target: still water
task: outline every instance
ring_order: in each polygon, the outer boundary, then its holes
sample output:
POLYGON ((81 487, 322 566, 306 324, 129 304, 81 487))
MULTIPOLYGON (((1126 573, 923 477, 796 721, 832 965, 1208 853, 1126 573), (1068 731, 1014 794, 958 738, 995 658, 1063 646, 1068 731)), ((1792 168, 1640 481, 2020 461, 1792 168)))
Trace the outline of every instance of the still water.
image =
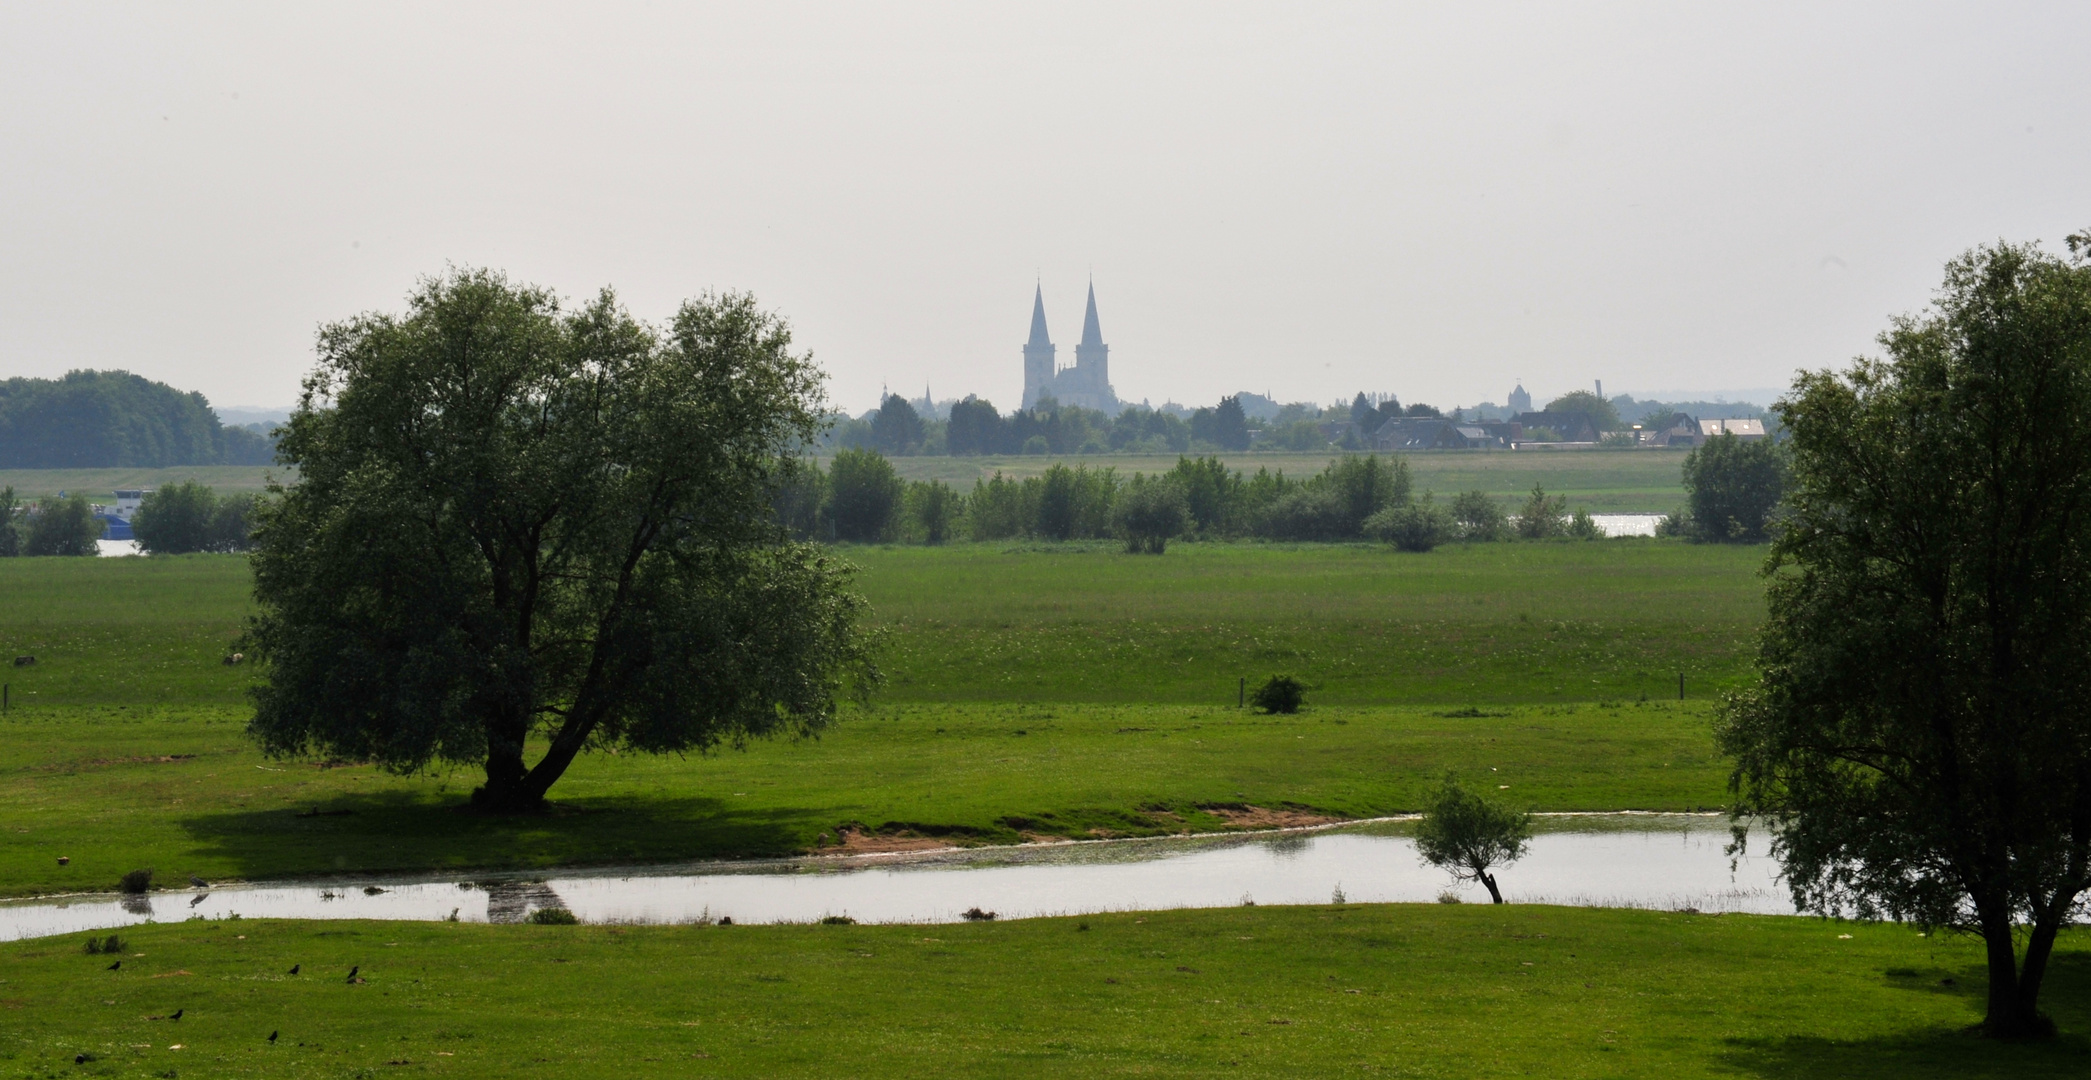
MULTIPOLYGON (((672 924, 730 917, 737 923, 802 922, 843 914, 862 922, 951 923, 974 906, 1009 918, 1135 910, 1329 902, 1339 891, 1348 902, 1430 902, 1449 889, 1468 902, 1488 902, 1480 885, 1453 887, 1445 873, 1420 864, 1411 839, 1370 828, 1028 846, 892 856, 793 859, 557 873, 544 878, 482 874, 471 879, 365 878, 250 885, 122 898, 106 895, 0 904, 0 939, 16 939, 158 921, 239 917, 396 919, 518 922, 538 908, 565 907, 585 922, 672 924)), ((1731 867, 1726 819, 1704 815, 1550 818, 1523 860, 1496 873, 1509 902, 1790 914, 1794 909, 1758 834, 1731 867)))

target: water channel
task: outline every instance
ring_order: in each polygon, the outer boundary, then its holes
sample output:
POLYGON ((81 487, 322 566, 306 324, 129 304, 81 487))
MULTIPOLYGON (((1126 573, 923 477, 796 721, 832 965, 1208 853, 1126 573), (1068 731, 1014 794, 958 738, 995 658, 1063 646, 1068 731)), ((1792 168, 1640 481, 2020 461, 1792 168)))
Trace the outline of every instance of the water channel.
MULTIPOLYGON (((863 922, 930 923, 958 921, 970 907, 1008 918, 1256 904, 1320 904, 1340 895, 1349 902, 1429 902, 1450 890, 1466 902, 1488 902, 1480 885, 1452 886, 1446 873, 1424 866, 1398 823, 1332 829, 1026 846, 890 855, 707 863, 652 867, 453 877, 348 878, 245 885, 134 896, 96 895, 0 903, 0 939, 20 939, 158 921, 244 917, 519 922, 539 908, 565 908, 587 923, 674 924, 730 918, 736 923, 805 922, 842 914, 863 922)), ((1790 914, 1793 909, 1760 834, 1751 836, 1750 854, 1730 861, 1726 818, 1700 815, 1568 815, 1545 818, 1527 856, 1496 874, 1509 902, 1790 914)))

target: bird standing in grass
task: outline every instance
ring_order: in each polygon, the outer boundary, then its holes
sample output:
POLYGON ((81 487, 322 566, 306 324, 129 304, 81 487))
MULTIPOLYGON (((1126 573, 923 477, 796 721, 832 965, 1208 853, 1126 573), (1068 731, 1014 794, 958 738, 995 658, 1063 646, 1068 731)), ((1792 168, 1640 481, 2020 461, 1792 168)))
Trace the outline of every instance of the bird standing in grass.
POLYGON ((346 982, 353 983, 356 979, 357 974, 360 969, 360 965, 354 965, 348 974, 346 982))
POLYGON ((279 1031, 273 1030, 267 1037, 267 1041, 272 1044, 278 1040, 279 1031))
POLYGON ((291 969, 289 969, 288 974, 294 976, 299 974, 301 966, 301 964, 294 964, 291 969))
POLYGON ((178 1009, 167 1018, 172 1021, 179 1021, 185 1012, 185 1006, 183 1009, 178 1009))
POLYGON ((117 971, 122 965, 122 960, 118 959, 106 968, 107 971, 117 971))

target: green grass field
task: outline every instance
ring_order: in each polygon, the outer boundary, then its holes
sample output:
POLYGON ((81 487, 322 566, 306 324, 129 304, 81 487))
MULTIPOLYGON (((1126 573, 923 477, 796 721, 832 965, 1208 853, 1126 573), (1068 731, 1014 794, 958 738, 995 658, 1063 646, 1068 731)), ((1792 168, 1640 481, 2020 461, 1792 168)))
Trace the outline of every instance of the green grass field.
POLYGON ((639 862, 808 850, 846 824, 977 842, 1014 842, 1024 834, 1131 835, 1227 825, 1203 805, 1292 806, 1343 818, 1412 810, 1444 771, 1499 769, 1523 804, 1543 809, 1688 809, 1721 805, 1725 770, 1712 752, 1706 710, 1714 691, 1739 679, 1756 608, 1755 550, 1640 541, 1454 547, 1417 557, 1366 546, 1180 545, 1161 558, 1125 555, 1106 546, 849 548, 888 640, 889 684, 869 713, 853 713, 818 742, 765 744, 704 759, 587 755, 553 791, 569 814, 514 822, 447 813, 478 781, 472 768, 401 778, 366 767, 266 762, 243 737, 243 694, 256 669, 222 665, 248 609, 245 561, 234 557, 0 560, 0 655, 36 655, 34 667, 0 669, 11 703, 0 736, 0 896, 104 888, 130 868, 254 879, 324 872, 639 862), (1292 670, 1320 687, 1299 717, 1263 718, 1234 708, 1240 678, 1292 670), (1691 702, 1674 703, 1676 670, 1688 671, 1691 702))
MULTIPOLYGON (((2081 1077, 2091 1070, 2091 1048, 2079 1034, 2040 1044, 1997 1044, 1962 1033, 1981 1013, 1980 947, 1891 925, 1526 906, 1374 905, 1179 911, 945 926, 579 927, 412 923, 194 922, 133 928, 119 972, 70 936, 0 946, 0 1061, 16 1076, 1048 1076, 1275 1077, 1396 1076, 1999 1078, 2081 1077)), ((2067 1033, 2091 1024, 2091 949, 2079 930, 2059 944, 2043 1001, 2067 1033)))
POLYGON ((763 743, 701 759, 586 754, 554 790, 561 814, 506 819, 449 812, 480 779, 472 768, 401 778, 367 766, 266 761, 243 736, 244 714, 227 707, 36 706, 0 719, 0 897, 112 889, 123 872, 149 865, 175 883, 190 875, 257 880, 326 873, 630 864, 810 851, 850 826, 864 832, 939 837, 958 843, 1016 843, 1029 834, 1085 838, 1230 828, 1210 807, 1291 807, 1342 818, 1412 811, 1448 768, 1507 784, 1521 804, 1544 810, 1707 809, 1723 803, 1725 767, 1713 754, 1701 705, 1550 706, 1503 709, 1476 718, 1417 709, 1329 707, 1285 718, 1214 707, 965 704, 893 706, 850 718, 818 741, 763 743))
MULTIPOLYGON (((1311 701, 1328 704, 1486 704, 1675 698, 1677 674, 1687 674, 1687 694, 1701 700, 1746 678, 1753 633, 1762 616, 1761 548, 1620 540, 1451 546, 1417 556, 1374 545, 1178 544, 1162 557, 1127 555, 1111 544, 845 547, 878 623, 891 631, 882 665, 890 676, 882 701, 1232 704, 1241 680, 1288 670, 1318 687, 1311 701)), ((0 671, 23 703, 178 705, 239 703, 253 669, 222 667, 249 610, 247 564, 236 556, 116 560, 0 559, 0 654, 37 656, 35 667, 0 671)))
POLYGON ((66 493, 85 493, 91 501, 108 501, 115 489, 160 487, 194 481, 210 487, 221 493, 263 491, 271 474, 281 480, 295 473, 277 466, 185 466, 165 468, 29 469, 0 469, 0 487, 13 486, 18 496, 30 498, 66 493))

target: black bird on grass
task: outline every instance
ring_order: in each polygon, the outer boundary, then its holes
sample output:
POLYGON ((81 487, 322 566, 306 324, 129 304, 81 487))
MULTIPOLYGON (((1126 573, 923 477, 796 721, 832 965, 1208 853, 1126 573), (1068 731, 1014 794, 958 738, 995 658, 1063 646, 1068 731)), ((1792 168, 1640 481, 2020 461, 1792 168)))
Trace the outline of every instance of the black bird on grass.
POLYGON ((360 965, 354 965, 348 974, 347 981, 351 983, 355 981, 357 974, 360 969, 360 965))
POLYGON ((185 1011, 185 1007, 182 1009, 177 1009, 174 1013, 169 1015, 168 1019, 172 1021, 179 1021, 182 1017, 185 1011))
POLYGON ((289 970, 288 974, 293 976, 298 975, 302 964, 294 964, 293 967, 289 970))
POLYGON ((267 1038, 267 1041, 272 1044, 277 1041, 279 1032, 273 1029, 267 1038))
POLYGON ((110 971, 115 971, 121 968, 122 960, 118 959, 107 967, 105 970, 110 971))

